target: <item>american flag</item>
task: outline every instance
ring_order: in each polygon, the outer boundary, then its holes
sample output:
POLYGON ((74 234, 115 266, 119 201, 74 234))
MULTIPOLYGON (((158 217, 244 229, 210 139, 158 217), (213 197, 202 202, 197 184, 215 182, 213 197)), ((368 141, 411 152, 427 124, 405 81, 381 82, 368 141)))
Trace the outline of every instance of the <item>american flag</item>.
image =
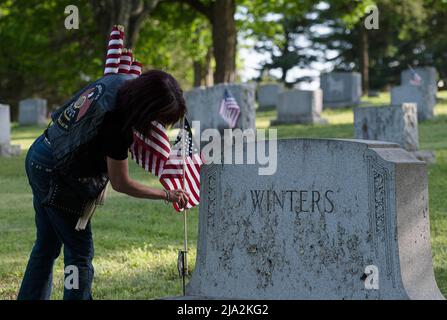
POLYGON ((409 66, 412 73, 412 78, 410 80, 410 84, 414 85, 415 86, 421 86, 422 84, 423 79, 420 76, 411 66, 409 66))
POLYGON ((146 137, 134 129, 133 143, 130 148, 131 156, 135 162, 148 172, 160 177, 165 164, 169 157, 171 148, 165 127, 159 123, 154 121, 150 124, 151 126, 150 136, 146 137))
MULTIPOLYGON (((189 209, 199 204, 200 200, 200 167, 203 163, 195 144, 194 143, 191 128, 186 118, 185 117, 183 129, 181 129, 172 149, 171 150, 169 158, 165 164, 160 179, 161 184, 168 190, 184 190, 189 196, 189 201, 186 208, 189 209)), ((174 204, 174 208, 178 212, 184 211, 174 204)))
POLYGON ((128 74, 130 71, 133 58, 132 50, 128 49, 123 49, 122 53, 120 57, 118 73, 121 74, 128 74))
POLYGON ((116 74, 118 71, 120 63, 120 59, 124 43, 124 26, 114 26, 110 35, 108 46, 105 66, 104 75, 116 74))
POLYGON ((131 65, 129 73, 136 76, 137 77, 139 77, 142 73, 143 66, 139 61, 135 60, 134 60, 131 65))
POLYGON ((227 89, 225 89, 224 94, 219 113, 226 122, 227 122, 231 129, 235 127, 240 115, 240 108, 235 99, 227 89))

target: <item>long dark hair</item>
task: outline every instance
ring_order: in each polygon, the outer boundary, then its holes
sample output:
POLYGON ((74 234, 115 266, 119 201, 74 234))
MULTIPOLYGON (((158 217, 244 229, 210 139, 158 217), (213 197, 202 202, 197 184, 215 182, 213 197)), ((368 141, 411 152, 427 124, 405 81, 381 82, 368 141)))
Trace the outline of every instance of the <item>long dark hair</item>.
POLYGON ((183 92, 175 78, 171 75, 165 72, 158 70, 152 70, 142 74, 139 78, 128 82, 118 91, 117 104, 118 111, 123 112, 125 119, 124 130, 130 130, 134 129, 148 137, 150 133, 150 121, 157 121, 167 127, 176 124, 186 113, 186 104, 183 96, 183 92))

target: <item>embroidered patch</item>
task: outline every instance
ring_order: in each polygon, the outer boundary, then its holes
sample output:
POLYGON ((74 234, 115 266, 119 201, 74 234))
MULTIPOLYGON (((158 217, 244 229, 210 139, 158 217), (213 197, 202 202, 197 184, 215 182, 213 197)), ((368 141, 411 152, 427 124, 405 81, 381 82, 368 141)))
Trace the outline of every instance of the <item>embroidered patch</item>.
POLYGON ((79 96, 77 100, 71 103, 62 113, 57 120, 58 126, 63 129, 68 131, 73 125, 81 120, 87 113, 90 108, 94 106, 94 105, 104 93, 104 84, 97 84, 93 87, 88 89, 79 96))

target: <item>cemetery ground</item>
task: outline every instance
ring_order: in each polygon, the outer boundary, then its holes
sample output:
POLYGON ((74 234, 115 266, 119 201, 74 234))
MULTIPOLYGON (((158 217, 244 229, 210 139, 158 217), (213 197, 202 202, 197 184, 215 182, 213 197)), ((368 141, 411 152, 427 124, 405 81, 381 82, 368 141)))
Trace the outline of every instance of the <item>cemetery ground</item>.
MULTIPOLYGON (((93 219, 93 231, 95 243, 95 275, 93 292, 95 299, 148 299, 167 296, 181 295, 181 284, 176 267, 178 250, 183 246, 183 219, 181 214, 175 213, 171 206, 167 206, 162 202, 134 199, 109 190, 105 206, 98 209, 93 219)), ((0 299, 15 299, 29 254, 32 247, 35 232, 31 191, 25 175, 24 162, 26 152, 32 142, 42 131, 43 127, 18 127, 15 123, 12 132, 13 144, 21 144, 23 151, 19 158, 0 158, 0 299)), ((440 92, 436 111, 437 118, 419 124, 421 150, 431 150, 436 152, 436 164, 429 166, 429 185, 431 240, 436 279, 441 292, 447 296, 447 99, 447 92, 440 92)), ((278 138, 304 137, 319 138, 352 138, 354 134, 352 109, 340 109, 338 110, 325 110, 321 116, 329 121, 329 125, 284 125, 278 127, 278 138)), ((189 261, 191 270, 194 266, 197 236, 198 210, 194 209, 189 212, 189 261)), ((55 265, 53 300, 62 298, 63 278, 63 262, 61 254, 55 265)), ((158 181, 132 163, 130 166, 131 176, 144 183, 160 187, 158 181)), ((276 118, 276 111, 257 112, 257 128, 267 128, 270 121, 276 118)), ((364 98, 363 101, 375 104, 389 104, 389 94, 383 94, 376 98, 364 98)))

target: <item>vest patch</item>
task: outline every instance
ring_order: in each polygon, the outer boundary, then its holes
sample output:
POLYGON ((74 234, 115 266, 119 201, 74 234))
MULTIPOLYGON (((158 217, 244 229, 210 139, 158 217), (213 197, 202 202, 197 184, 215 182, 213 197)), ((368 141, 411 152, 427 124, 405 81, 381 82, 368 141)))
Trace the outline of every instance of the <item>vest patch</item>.
POLYGON ((103 94, 105 90, 105 86, 102 84, 96 84, 95 86, 88 89, 79 96, 77 100, 71 103, 59 116, 56 122, 59 127, 64 130, 67 131, 76 123, 80 121, 86 114, 91 107, 98 101, 103 94))

